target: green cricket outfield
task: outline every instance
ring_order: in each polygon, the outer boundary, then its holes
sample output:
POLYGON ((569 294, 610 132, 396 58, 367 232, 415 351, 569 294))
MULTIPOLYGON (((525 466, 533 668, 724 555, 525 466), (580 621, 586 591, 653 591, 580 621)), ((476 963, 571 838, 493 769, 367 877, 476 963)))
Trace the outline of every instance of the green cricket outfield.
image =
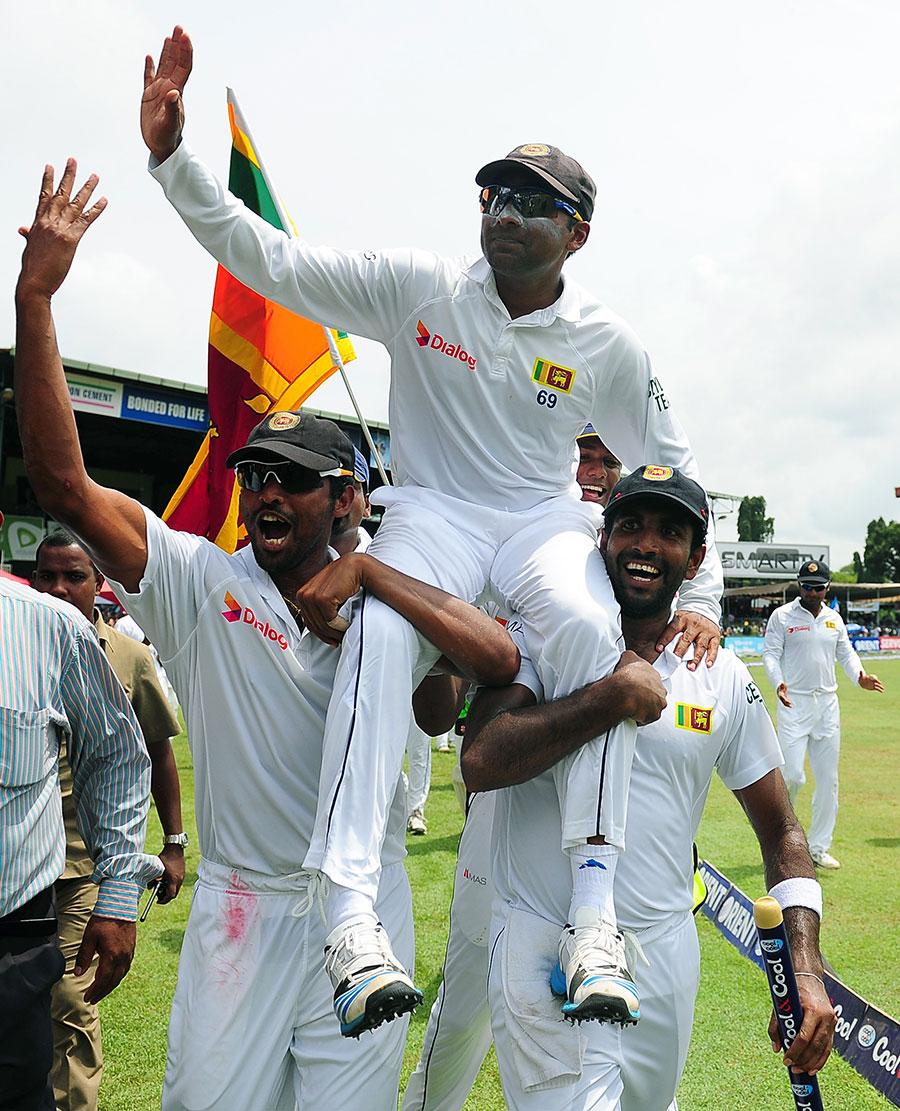
MULTIPOLYGON (((842 737, 840 810, 833 853, 843 864, 841 871, 820 875, 826 897, 821 948, 844 983, 891 1015, 900 1015, 900 980, 896 975, 896 924, 900 919, 900 889, 896 882, 900 829, 896 814, 894 770, 900 736, 900 660, 868 657, 863 663, 886 683, 885 695, 864 692, 848 683, 841 672, 842 737)), ((680 1111, 723 1111, 725 1107, 792 1108, 785 1072, 765 1036, 769 1010, 766 978, 726 942, 710 923, 700 917, 702 977, 691 1051, 678 1095, 680 1111)), ((100 1111, 145 1111, 158 1106, 164 1068, 167 1021, 191 887, 196 878, 197 853, 195 837, 188 851, 188 880, 176 904, 155 908, 139 930, 136 960, 126 980, 102 1006, 106 1069, 100 1096, 100 1111)), ((414 895, 417 941, 417 983, 426 990, 426 1004, 412 1019, 402 1084, 415 1064, 431 1003, 439 984, 457 842, 462 820, 450 782, 453 756, 434 753, 431 791, 426 810, 429 834, 409 840, 409 871, 414 895)), ((712 788, 699 835, 700 853, 754 898, 765 891, 755 838, 735 799, 716 780, 712 788)), ((820 1079, 827 1111, 875 1111, 891 1105, 834 1054, 820 1079)), ((504 1108, 494 1055, 489 1056, 465 1107, 479 1111, 504 1108)), ((183 735, 176 743, 187 829, 193 833, 193 786, 190 753, 183 735)), ((811 792, 808 784, 797 801, 800 821, 808 822, 811 792)), ((772 710, 773 696, 760 667, 750 669, 772 710)), ((161 830, 152 814, 148 845, 158 844, 161 830)))

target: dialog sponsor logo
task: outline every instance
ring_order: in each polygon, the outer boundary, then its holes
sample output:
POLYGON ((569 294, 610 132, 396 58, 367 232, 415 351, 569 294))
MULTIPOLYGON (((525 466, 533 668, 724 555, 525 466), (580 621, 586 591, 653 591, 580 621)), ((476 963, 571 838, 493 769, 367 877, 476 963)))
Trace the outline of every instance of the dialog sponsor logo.
POLYGON ((873 1045, 876 1037, 876 1032, 873 1026, 869 1024, 866 1024, 861 1027, 857 1036, 859 1044, 864 1048, 868 1048, 873 1045))
POLYGON ((421 347, 437 351, 448 358, 462 362, 473 372, 476 370, 477 362, 476 356, 470 353, 459 343, 450 341, 437 332, 431 333, 423 322, 417 320, 415 342, 421 347))
POLYGON ((768 953, 778 953, 783 947, 783 942, 779 939, 761 939, 760 942, 761 948, 768 953))
POLYGON ((227 608, 222 613, 223 618, 230 623, 240 622, 250 626, 266 640, 273 642, 283 651, 287 650, 288 642, 285 636, 276 629, 271 627, 267 621, 262 621, 257 618, 254 611, 249 607, 243 607, 227 590, 224 599, 227 608))

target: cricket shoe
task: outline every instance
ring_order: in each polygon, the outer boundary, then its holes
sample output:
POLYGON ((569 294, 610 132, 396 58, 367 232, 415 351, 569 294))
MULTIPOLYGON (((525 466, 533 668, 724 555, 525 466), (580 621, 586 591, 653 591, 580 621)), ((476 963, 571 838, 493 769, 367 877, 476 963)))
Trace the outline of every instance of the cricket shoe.
POLYGON ((565 1018, 578 1022, 594 1020, 624 1025, 637 1023, 641 1016, 638 991, 627 966, 624 939, 612 924, 602 918, 597 908, 583 906, 576 911, 575 924, 566 926, 561 936, 559 946, 559 962, 551 976, 551 990, 566 999, 561 1008, 565 1018))
POLYGON ((839 861, 827 851, 817 851, 811 851, 811 858, 818 867, 828 870, 835 870, 840 869, 841 865, 839 861))
POLYGON ((393 953, 386 932, 380 923, 358 918, 349 920, 331 932, 325 940, 324 955, 325 968, 335 989, 333 1005, 343 1037, 356 1037, 412 1010, 422 1002, 423 997, 393 953))
POLYGON ((425 835, 427 832, 427 824, 422 809, 416 808, 409 814, 407 825, 407 832, 413 835, 425 835))

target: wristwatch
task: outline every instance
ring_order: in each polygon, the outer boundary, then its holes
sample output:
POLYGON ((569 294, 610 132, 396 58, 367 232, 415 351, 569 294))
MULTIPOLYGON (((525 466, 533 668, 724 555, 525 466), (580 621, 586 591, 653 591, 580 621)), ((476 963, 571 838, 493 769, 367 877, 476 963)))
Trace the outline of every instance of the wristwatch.
POLYGON ((189 838, 187 833, 183 832, 182 833, 167 835, 164 838, 164 846, 171 845, 177 845, 183 848, 187 846, 189 842, 189 838))

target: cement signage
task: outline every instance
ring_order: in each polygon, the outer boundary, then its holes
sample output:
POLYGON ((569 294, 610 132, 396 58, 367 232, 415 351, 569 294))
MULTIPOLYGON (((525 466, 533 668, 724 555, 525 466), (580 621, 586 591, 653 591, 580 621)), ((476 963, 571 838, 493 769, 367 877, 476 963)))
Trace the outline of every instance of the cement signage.
POLYGON ((110 380, 88 378, 69 373, 66 377, 73 408, 78 411, 88 412, 113 417, 120 417, 123 390, 121 384, 110 380))
POLYGON ((717 540, 716 545, 726 579, 759 579, 763 580, 784 579, 795 579, 802 564, 809 560, 830 564, 830 550, 828 545, 816 543, 787 543, 783 544, 730 541, 717 540))

